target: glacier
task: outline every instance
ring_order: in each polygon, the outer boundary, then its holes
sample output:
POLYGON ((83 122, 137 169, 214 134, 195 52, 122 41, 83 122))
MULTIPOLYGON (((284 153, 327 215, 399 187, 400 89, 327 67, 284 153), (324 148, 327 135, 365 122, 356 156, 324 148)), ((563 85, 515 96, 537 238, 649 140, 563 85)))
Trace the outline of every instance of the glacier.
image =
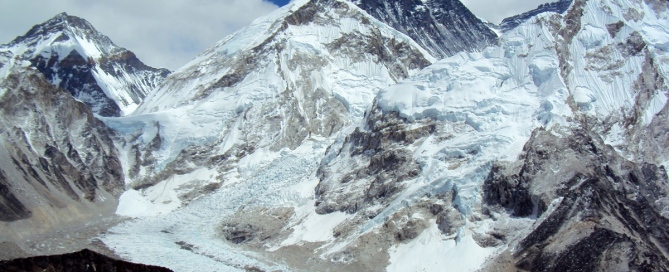
MULTIPOLYGON (((241 157, 218 190, 195 200, 171 212, 138 219, 115 227, 102 239, 120 254, 134 261, 171 266, 182 272, 194 269, 181 264, 193 255, 179 246, 180 241, 191 245, 200 256, 206 256, 223 266, 216 269, 239 269, 247 265, 279 270, 284 265, 255 255, 260 252, 281 259, 296 246, 306 247, 322 260, 310 265, 287 263, 293 269, 323 269, 327 267, 370 268, 359 263, 369 251, 361 242, 378 243, 382 249, 378 270, 435 269, 450 271, 472 271, 484 268, 543 222, 562 202, 556 199, 529 218, 497 213, 486 215, 482 187, 494 163, 512 163, 524 154, 524 147, 538 128, 563 136, 565 128, 577 127, 588 121, 611 143, 624 144, 626 116, 632 111, 640 111, 639 125, 648 126, 666 107, 665 85, 641 102, 635 81, 648 70, 649 58, 664 79, 664 44, 656 31, 666 29, 667 22, 658 7, 637 1, 574 1, 562 14, 551 11, 538 13, 502 33, 497 43, 478 52, 463 52, 435 62, 424 50, 417 50, 432 64, 402 80, 391 76, 378 64, 355 65, 346 58, 332 62, 347 68, 328 68, 321 71, 330 78, 311 78, 311 83, 329 90, 346 110, 345 122, 337 133, 312 133, 301 141, 281 145, 259 142, 256 149, 241 157), (230 247, 216 230, 221 218, 234 217, 251 207, 285 207, 292 211, 290 218, 277 234, 258 247, 230 247), (378 158, 389 159, 398 154, 405 157, 394 166, 409 172, 394 184, 383 182, 382 198, 369 198, 380 175, 362 174, 378 158), (510 244, 485 245, 490 232, 500 228, 510 230, 510 244), (425 207, 441 207, 458 224, 441 228, 443 212, 430 213, 425 207), (358 145, 383 134, 380 150, 358 145), (382 243, 386 236, 409 237, 410 242, 382 243), (393 140, 394 134, 383 129, 399 129, 407 140, 393 140), (316 226, 337 235, 311 234, 316 226), (148 240, 157 251, 141 252, 148 240), (470 260, 459 266, 447 265, 463 258, 470 260), (155 228, 154 237, 145 237, 147 228, 155 228), (385 82, 398 82, 390 86, 383 86, 385 82)), ((291 13, 307 6, 310 1, 300 1, 255 22, 251 27, 229 37, 177 72, 165 85, 164 90, 153 93, 130 119, 159 114, 186 117, 189 121, 174 122, 189 127, 205 122, 215 136, 203 141, 220 154, 233 150, 247 132, 240 113, 249 112, 274 94, 265 91, 287 88, 299 70, 267 62, 234 85, 221 88, 211 84, 230 71, 230 65, 221 65, 216 56, 227 56, 232 61, 265 41, 255 33, 272 36, 291 13), (225 111, 211 124, 203 118, 225 111), (284 71, 283 81, 274 71, 284 71)), ((318 26, 289 28, 291 40, 280 51, 319 56, 331 54, 322 46, 344 36, 337 31, 369 32, 349 19, 343 19, 335 29, 318 26)), ((202 143, 177 140, 179 133, 164 131, 164 138, 189 145, 202 143)), ((631 160, 636 154, 620 149, 631 160)), ((164 181, 153 186, 158 189, 167 187, 164 181)), ((150 198, 152 193, 145 189, 142 194, 150 198)), ((666 163, 663 154, 656 163, 666 163)), ((172 181, 187 177, 174 175, 172 181)), ((112 128, 117 120, 108 120, 112 128)), ((162 156, 168 161, 177 158, 162 156)))
MULTIPOLYGON (((656 0, 562 0, 510 18, 494 29, 473 16, 448 14, 432 1, 398 1, 396 5, 344 0, 296 0, 227 37, 160 82, 143 98, 125 106, 120 116, 97 117, 108 128, 125 180, 115 212, 122 221, 95 238, 120 257, 134 262, 164 266, 177 271, 303 270, 308 271, 375 271, 624 270, 669 268, 669 195, 667 119, 669 115, 667 73, 669 42, 669 3, 656 0), (424 25, 382 15, 384 10, 396 16, 403 13, 435 19, 430 25, 445 26, 438 16, 457 16, 481 38, 463 48, 430 40, 468 30, 459 25, 450 32, 410 32, 424 25)), ((0 78, 9 76, 14 54, 25 55, 31 48, 0 50, 0 78)), ((79 40, 49 50, 61 57, 74 46, 95 59, 105 54, 79 40)), ((0 99, 8 93, 0 88, 0 99)))

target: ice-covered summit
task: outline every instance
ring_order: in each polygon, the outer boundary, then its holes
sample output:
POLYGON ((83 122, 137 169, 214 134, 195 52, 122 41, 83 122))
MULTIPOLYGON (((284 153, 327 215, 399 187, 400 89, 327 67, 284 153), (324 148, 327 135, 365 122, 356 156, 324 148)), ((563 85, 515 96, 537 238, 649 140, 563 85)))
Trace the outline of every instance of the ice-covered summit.
POLYGON ((246 153, 238 153, 240 149, 248 149, 248 153, 265 148, 276 151, 285 148, 295 149, 310 137, 330 137, 352 122, 361 118, 378 90, 406 78, 435 60, 430 54, 409 37, 370 16, 349 1, 333 0, 314 0, 310 1, 297 1, 255 21, 249 26, 226 38, 171 75, 152 92, 130 118, 147 125, 155 121, 161 124, 160 136, 163 146, 153 154, 159 158, 158 168, 176 159, 180 151, 191 145, 210 144, 216 146, 209 151, 213 155, 230 153, 245 157, 246 153))
MULTIPOLYGON (((132 124, 141 137, 124 152, 138 164, 136 175, 142 182, 127 198, 148 208, 164 208, 156 220, 138 220, 118 228, 104 240, 119 247, 123 252, 143 260, 165 262, 187 271, 178 261, 215 252, 226 255, 220 262, 231 266, 258 263, 230 252, 229 247, 257 250, 281 260, 302 257, 311 261, 261 264, 262 269, 283 269, 282 265, 304 270, 384 270, 389 271, 434 270, 473 271, 506 265, 512 269, 543 270, 585 264, 589 267, 643 267, 643 254, 662 259, 654 239, 666 240, 666 174, 660 166, 666 164, 666 59, 667 16, 666 1, 589 0, 542 6, 544 11, 526 15, 498 38, 496 44, 474 52, 461 52, 414 71, 431 60, 424 45, 358 8, 362 1, 298 1, 223 40, 171 77, 130 117, 107 123, 116 128, 132 124), (151 252, 138 251, 134 233, 155 228, 156 246, 151 252), (197 200, 190 199, 201 185, 220 189, 197 200), (188 245, 195 250, 185 254, 173 243, 188 245), (626 221, 641 227, 629 231, 619 224, 626 221), (583 248, 598 248, 589 255, 579 254, 583 248), (623 261, 606 263, 607 254, 623 261), (616 218, 614 208, 629 215, 616 218), (659 224, 645 226, 641 217, 659 224), (205 218, 193 225, 190 218, 205 218), (649 183, 634 187, 641 179, 649 183)), ((207 260, 214 267, 218 260, 207 260)))
POLYGON ((41 24, 34 26, 24 35, 18 37, 10 43, 0 46, 0 51, 11 54, 22 60, 29 61, 33 67, 38 68, 52 84, 69 91, 74 97, 92 107, 95 113, 102 116, 118 116, 131 113, 143 99, 149 91, 153 88, 169 74, 169 70, 152 68, 144 64, 130 51, 116 45, 106 36, 97 31, 90 23, 81 18, 62 13, 41 24))
POLYGON ((41 51, 39 47, 50 46, 47 42, 60 37, 60 41, 78 38, 89 42, 86 44, 82 44, 80 48, 73 48, 86 57, 98 58, 103 54, 108 55, 116 53, 123 49, 115 46, 109 38, 100 33, 87 21, 78 17, 69 15, 63 12, 44 22, 34 26, 27 32, 23 35, 16 38, 5 46, 14 47, 22 47, 23 52, 17 50, 15 53, 33 53, 32 58, 38 55, 41 51))
POLYGON ((421 0, 402 0, 394 1, 372 0, 352 0, 355 4, 376 18, 410 37, 437 58, 447 57, 463 51, 477 51, 496 42, 497 36, 486 24, 477 17, 463 4, 458 0, 427 1, 421 0))
POLYGON ((535 9, 507 18, 502 21, 499 26, 502 31, 510 30, 516 27, 522 23, 526 21, 539 14, 546 12, 551 12, 561 14, 565 12, 569 8, 573 1, 574 0, 560 0, 555 2, 542 4, 535 9))
MULTIPOLYGON (((63 189, 74 202, 81 191, 93 203, 113 203, 123 180, 127 181, 115 213, 130 218, 99 237, 105 247, 132 261, 166 266, 179 271, 293 270, 316 271, 617 271, 669 270, 669 184, 666 169, 669 164, 669 73, 669 3, 662 0, 585 0, 561 1, 507 20, 507 29, 488 41, 488 28, 455 1, 398 1, 297 0, 217 43, 159 84, 130 116, 97 118, 58 89, 38 93, 32 86, 51 87, 36 73, 12 73, 12 64, 31 66, 30 58, 14 58, 12 50, 0 51, 0 102, 5 101, 6 130, 0 127, 1 156, 7 158, 0 175, 22 176, 38 188, 39 178, 63 189), (60 110, 46 114, 30 110, 77 105, 79 113, 60 110), (59 94, 60 106, 50 103, 53 94, 59 94), (453 40, 472 42, 461 47, 453 40)), ((14 190, 4 198, 18 221, 30 215, 11 198, 22 194, 14 190)), ((54 26, 68 23, 54 18, 54 26)))

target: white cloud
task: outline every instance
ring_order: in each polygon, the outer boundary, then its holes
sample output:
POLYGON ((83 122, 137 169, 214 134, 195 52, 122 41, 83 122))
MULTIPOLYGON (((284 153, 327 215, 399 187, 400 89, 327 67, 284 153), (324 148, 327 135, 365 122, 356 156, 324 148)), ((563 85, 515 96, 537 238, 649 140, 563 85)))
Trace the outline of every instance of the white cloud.
MULTIPOLYGON (((141 60, 151 66, 175 69, 183 65, 202 51, 237 30, 247 25, 256 18, 275 10, 276 6, 267 1, 259 0, 124 0, 102 1, 80 0, 0 0, 0 43, 5 43, 26 32, 34 25, 45 21, 61 12, 81 17, 92 23, 94 27, 112 39, 117 45, 125 47, 136 53, 141 60)), ((494 23, 499 23, 503 18, 531 10, 539 5, 554 0, 460 0, 473 12, 480 17, 494 23)))
POLYGON ((525 12, 534 9, 540 5, 546 3, 555 2, 558 0, 461 0, 461 2, 469 8, 473 13, 482 18, 496 24, 500 23, 505 18, 525 12))
POLYGON ((219 40, 248 24, 253 20, 276 9, 275 5, 262 0, 127 0, 101 1, 79 0, 0 0, 0 43, 5 43, 26 32, 34 25, 45 21, 59 13, 63 12, 86 19, 97 29, 112 39, 117 45, 122 46, 136 53, 141 60, 152 66, 176 69, 219 40))

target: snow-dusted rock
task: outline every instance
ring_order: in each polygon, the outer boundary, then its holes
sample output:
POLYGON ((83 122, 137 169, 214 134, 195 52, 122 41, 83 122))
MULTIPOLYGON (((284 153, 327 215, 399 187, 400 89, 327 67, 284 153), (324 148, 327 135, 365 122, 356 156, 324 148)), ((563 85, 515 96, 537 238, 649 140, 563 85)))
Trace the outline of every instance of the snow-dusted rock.
POLYGON ((13 66, 0 84, 0 117, 0 192, 0 221, 4 221, 0 228, 0 240, 22 243, 34 235, 81 223, 103 215, 112 215, 117 203, 117 198, 124 190, 124 177, 117 151, 110 137, 111 132, 102 122, 95 118, 89 107, 73 98, 64 90, 53 86, 35 68, 13 66))
POLYGON ((477 51, 497 42, 497 36, 488 25, 469 11, 466 6, 457 0, 428 1, 420 0, 400 0, 394 1, 372 0, 351 0, 357 5, 371 15, 388 25, 409 36, 434 56, 440 59, 446 57, 451 56, 463 51, 477 51))
MULTIPOLYGON (((113 130, 122 165, 132 189, 123 194, 116 213, 134 218, 117 226, 100 239, 118 254, 134 261, 167 266, 179 271, 212 270, 404 271, 413 269, 446 271, 501 270, 585 270, 666 269, 668 203, 666 170, 667 160, 667 44, 669 12, 666 0, 564 0, 507 20, 496 44, 481 49, 482 40, 447 58, 436 61, 430 54, 449 46, 428 42, 434 32, 412 37, 410 29, 429 30, 413 19, 448 14, 434 1, 369 2, 336 0, 297 0, 223 40, 169 77, 130 116, 102 119, 113 130), (394 16, 382 17, 384 9, 394 16)), ((7 67, 22 64, 6 50, 0 57, 11 65, 0 66, 0 78, 8 78, 7 67)), ((469 20, 472 33, 464 25, 450 33, 480 34, 479 20, 469 20)), ((441 1, 444 6, 460 4, 454 1, 441 1)))
MULTIPOLYGON (((494 264, 512 263, 511 267, 530 270, 560 269, 568 270, 581 264, 585 267, 597 267, 603 257, 601 250, 562 262, 579 251, 576 246, 620 250, 627 245, 619 237, 643 237, 639 241, 666 240, 666 234, 654 228, 631 234, 619 229, 617 223, 610 221, 597 226, 600 230, 562 243, 560 237, 571 235, 585 219, 573 211, 593 211, 617 209, 622 213, 634 214, 660 224, 666 224, 666 172, 658 166, 666 163, 667 141, 661 132, 666 126, 666 54, 655 30, 666 29, 666 4, 661 2, 592 0, 588 1, 560 2, 565 13, 539 12, 518 22, 518 26, 506 30, 499 38, 499 46, 490 47, 479 53, 463 53, 437 62, 409 79, 381 91, 363 122, 351 133, 331 147, 319 170, 320 183, 317 188, 317 211, 323 213, 341 210, 356 214, 362 220, 360 233, 375 233, 395 215, 446 192, 452 192, 452 203, 468 220, 455 240, 465 241, 473 237, 481 246, 503 248, 504 243, 511 248, 509 252, 499 251, 494 264), (598 159, 592 162, 549 144, 530 140, 532 133, 540 130, 563 141, 573 143, 573 150, 606 149, 609 155, 593 154, 598 159), (564 200, 601 203, 586 194, 587 190, 598 190, 615 200, 625 190, 635 192, 641 204, 613 200, 595 208, 568 204, 564 200), (561 179, 580 174, 600 173, 608 163, 613 170, 609 175, 625 182, 626 189, 607 183, 616 182, 598 175, 599 183, 579 187, 561 179), (552 163, 543 166, 531 162, 522 167, 503 171, 494 164, 502 162, 515 164, 524 147, 528 150, 536 150, 536 157, 552 163), (496 201, 486 204, 482 187, 487 178, 502 175, 511 186, 496 189, 496 201), (581 129, 597 135, 617 148, 603 147, 601 141, 591 145, 578 141, 579 133, 560 133, 565 127, 581 129), (513 216, 532 218, 537 222, 518 228, 519 218, 514 219, 504 210, 491 211, 487 208, 499 204, 510 210, 513 216), (384 161, 390 171, 368 174, 379 158, 390 158, 390 154, 404 154, 384 161), (539 224, 564 217, 568 224, 539 224), (532 247, 545 242, 550 244, 540 254, 532 247), (544 170, 531 177, 526 176, 533 166, 544 170), (644 180, 649 187, 634 187, 634 180, 644 180), (417 169, 411 175, 401 174, 402 169, 417 169), (626 204, 617 208, 606 206, 621 202, 626 204), (600 238, 610 242, 605 246, 596 242, 600 238), (565 159, 547 159, 563 154, 565 159), (526 239, 516 248, 517 239, 526 239), (622 156, 633 161, 620 162, 622 156), (648 174, 640 174, 645 166, 648 174)), ((633 243, 633 256, 651 255, 667 246, 665 242, 633 243)), ((602 269, 624 266, 639 267, 647 265, 630 257, 618 263, 609 261, 602 269)), ((411 265, 398 255, 391 254, 391 269, 411 265)), ((478 254, 485 251, 463 243, 454 246, 478 254)), ((443 255, 422 256, 422 263, 442 261, 443 255)), ((657 267, 666 267, 666 257, 658 256, 657 267)))
POLYGON ((107 124, 131 135, 139 134, 144 135, 126 144, 129 156, 138 166, 136 173, 128 173, 139 181, 134 185, 157 183, 175 171, 186 172, 203 166, 221 169, 235 169, 237 161, 258 152, 276 152, 284 148, 295 149, 311 138, 330 137, 346 126, 361 119, 378 90, 405 78, 431 63, 434 59, 410 38, 375 19, 348 1, 330 0, 298 1, 256 21, 249 26, 226 38, 174 73, 149 95, 132 116, 118 119, 106 119, 107 124), (155 136, 160 138, 160 146, 155 149, 148 147, 155 136), (155 158, 155 162, 147 163, 142 157, 155 158), (150 149, 151 156, 145 156, 150 149))
POLYGON ((101 116, 119 116, 132 113, 137 106, 151 90, 170 73, 165 69, 156 69, 143 64, 132 52, 117 46, 107 37, 95 30, 92 25, 83 19, 62 13, 41 24, 35 26, 24 35, 18 37, 10 43, 0 46, 0 51, 9 52, 22 60, 31 62, 33 67, 37 68, 52 84, 67 90, 77 99, 92 107, 94 112, 101 116))

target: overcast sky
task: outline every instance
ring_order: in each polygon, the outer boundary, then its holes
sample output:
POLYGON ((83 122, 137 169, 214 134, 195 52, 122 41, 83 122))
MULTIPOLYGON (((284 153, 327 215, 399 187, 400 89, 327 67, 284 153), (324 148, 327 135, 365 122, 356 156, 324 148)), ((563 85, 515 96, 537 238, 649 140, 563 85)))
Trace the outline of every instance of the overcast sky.
MULTIPOLYGON (((248 24, 256 18, 271 12, 290 0, 191 0, 114 0, 110 1, 76 0, 0 0, 0 43, 6 43, 28 31, 33 25, 43 22, 61 12, 81 17, 92 23, 95 28, 111 38, 116 44, 135 52, 142 61, 151 66, 168 68, 173 70, 183 65, 199 53, 219 40, 248 24)), ((540 4, 554 1, 550 0, 460 0, 478 16, 494 23, 499 23, 503 18, 533 9, 540 4)))

